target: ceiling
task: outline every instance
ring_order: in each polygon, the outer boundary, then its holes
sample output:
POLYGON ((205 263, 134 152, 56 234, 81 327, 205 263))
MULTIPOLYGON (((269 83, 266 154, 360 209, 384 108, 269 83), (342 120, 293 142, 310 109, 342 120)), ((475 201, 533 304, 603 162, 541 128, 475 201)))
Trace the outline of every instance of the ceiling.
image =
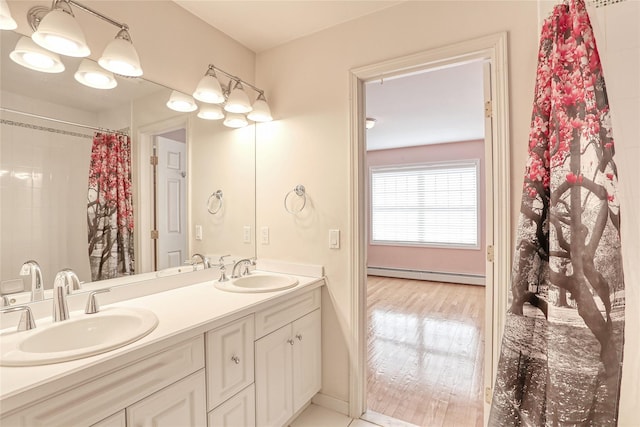
POLYGON ((250 1, 174 0, 174 2, 212 26, 218 29, 248 48, 257 53, 267 50, 288 42, 383 9, 402 3, 404 1, 345 1, 331 0, 277 1, 250 1))
MULTIPOLYGON (((370 150, 479 139, 484 138, 482 66, 481 61, 441 70, 421 73, 387 80, 381 85, 375 81, 366 85, 367 115, 376 118, 377 126, 367 132, 367 146, 370 150)), ((404 1, 336 1, 332 0, 252 1, 238 0, 234 1, 174 0, 180 6, 255 52, 260 53, 286 43, 331 27, 400 4, 404 1)))

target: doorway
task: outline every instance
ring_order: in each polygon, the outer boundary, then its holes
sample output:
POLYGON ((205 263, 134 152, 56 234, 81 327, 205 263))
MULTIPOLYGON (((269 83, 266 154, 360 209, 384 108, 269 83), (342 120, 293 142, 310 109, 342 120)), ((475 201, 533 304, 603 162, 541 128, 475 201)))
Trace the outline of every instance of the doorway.
POLYGON ((506 290, 496 287, 493 283, 507 283, 510 270, 510 226, 508 124, 507 66, 506 33, 501 33, 352 70, 351 82, 352 94, 352 151, 351 208, 354 231, 350 254, 354 287, 352 304, 353 324, 352 348, 356 362, 350 380, 350 415, 360 417, 367 410, 366 393, 367 340, 366 297, 367 231, 365 217, 367 210, 365 194, 367 170, 365 164, 365 84, 370 81, 432 69, 437 69, 468 61, 482 60, 488 64, 488 87, 489 103, 484 106, 487 112, 486 122, 485 149, 487 184, 486 222, 486 247, 480 249, 486 258, 485 283, 485 354, 483 387, 485 418, 488 414, 492 383, 497 362, 500 338, 506 306, 506 290))
POLYGON ((136 163, 138 172, 136 234, 138 252, 136 262, 137 271, 143 272, 156 271, 180 266, 189 257, 188 208, 189 175, 188 146, 188 123, 186 118, 178 117, 142 127, 138 131, 139 142, 137 154, 138 158, 136 163))
POLYGON ((440 426, 459 425, 483 425, 482 389, 484 360, 485 264, 485 225, 486 220, 485 143, 485 84, 489 85, 488 66, 482 58, 365 83, 366 118, 376 125, 367 127, 365 161, 367 172, 367 293, 367 419, 379 422, 382 415, 418 425, 440 426))

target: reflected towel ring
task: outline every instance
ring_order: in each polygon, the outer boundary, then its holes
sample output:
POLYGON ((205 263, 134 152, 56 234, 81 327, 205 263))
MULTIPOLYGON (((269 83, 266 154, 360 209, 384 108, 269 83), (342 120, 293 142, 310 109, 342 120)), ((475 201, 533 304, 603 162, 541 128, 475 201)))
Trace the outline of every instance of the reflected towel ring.
POLYGON ((223 206, 223 194, 222 190, 217 190, 217 191, 211 194, 208 199, 207 204, 207 209, 209 213, 214 214, 218 213, 221 209, 223 206), (217 208, 213 209, 212 208, 212 200, 217 198, 218 204, 217 208))
POLYGON ((286 211, 291 214, 295 214, 302 211, 306 205, 307 200, 305 187, 302 185, 297 185, 295 188, 287 193, 284 200, 284 206, 286 211), (302 206, 297 211, 293 211, 289 209, 287 205, 287 201, 289 197, 293 192, 298 196, 303 198, 302 206))

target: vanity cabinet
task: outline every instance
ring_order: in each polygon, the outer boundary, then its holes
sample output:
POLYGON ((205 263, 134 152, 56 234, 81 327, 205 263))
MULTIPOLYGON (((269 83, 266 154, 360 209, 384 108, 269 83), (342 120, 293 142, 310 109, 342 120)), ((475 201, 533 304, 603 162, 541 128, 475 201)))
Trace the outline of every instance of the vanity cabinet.
POLYGON ((126 427, 126 417, 125 410, 123 410, 97 423, 92 425, 91 427, 126 427))
MULTIPOLYGON (((18 426, 27 427, 35 426, 60 427, 97 425, 101 427, 121 426, 123 408, 126 413, 127 427, 132 427, 131 420, 137 421, 144 416, 161 419, 158 411, 151 402, 160 402, 160 406, 167 408, 175 402, 195 403, 201 398, 201 405, 193 407, 194 419, 201 421, 193 426, 206 425, 206 415, 204 375, 204 337, 201 335, 195 338, 182 342, 142 360, 59 394, 55 394, 10 416, 1 420, 2 427, 18 426), (183 388, 183 378, 189 386, 183 388), (132 410, 136 415, 131 417, 132 410)), ((163 424, 174 427, 176 422, 163 424)), ((189 425, 181 421, 182 426, 189 425)))
POLYGON ((316 309, 300 318, 274 331, 255 342, 256 374, 255 382, 256 392, 256 424, 261 427, 281 427, 296 413, 321 389, 321 337, 320 310, 316 309))

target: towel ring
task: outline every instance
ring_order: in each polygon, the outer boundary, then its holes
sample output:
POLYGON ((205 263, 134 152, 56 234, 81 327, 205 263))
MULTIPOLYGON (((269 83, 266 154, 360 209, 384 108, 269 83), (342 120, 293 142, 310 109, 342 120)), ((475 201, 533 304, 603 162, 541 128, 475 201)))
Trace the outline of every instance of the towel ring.
POLYGON ((284 206, 286 211, 291 214, 295 214, 302 211, 306 205, 307 200, 305 187, 302 185, 297 185, 295 188, 287 193, 284 200, 284 206), (298 196, 303 198, 302 205, 299 210, 295 211, 290 210, 287 205, 287 201, 289 196, 294 193, 298 196))
POLYGON ((209 197, 207 201, 207 209, 209 213, 214 214, 218 213, 220 211, 223 206, 223 192, 220 190, 215 191, 217 192, 212 193, 209 197), (213 199, 217 199, 218 203, 218 207, 212 210, 211 204, 213 199))

